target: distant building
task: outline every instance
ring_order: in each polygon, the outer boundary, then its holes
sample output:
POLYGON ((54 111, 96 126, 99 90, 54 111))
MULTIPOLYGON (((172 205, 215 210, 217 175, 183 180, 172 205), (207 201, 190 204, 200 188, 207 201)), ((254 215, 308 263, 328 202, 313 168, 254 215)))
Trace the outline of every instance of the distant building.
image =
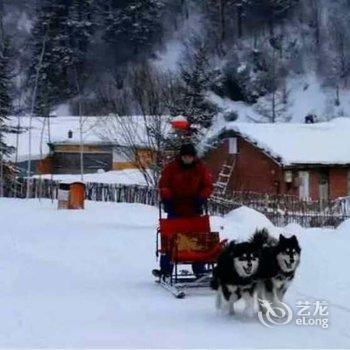
MULTIPOLYGON (((84 117, 83 130, 83 153, 84 173, 93 173, 101 169, 105 171, 135 168, 140 163, 147 168, 154 160, 155 151, 148 139, 145 129, 145 117, 140 116, 125 117, 130 121, 126 128, 130 135, 123 136, 123 130, 113 130, 114 134, 108 135, 108 125, 107 120, 113 116, 104 117, 84 117)), ((46 174, 50 173, 57 174, 75 174, 80 173, 80 138, 79 117, 75 116, 57 117, 44 118, 36 117, 32 118, 31 141, 31 168, 32 174, 46 174)), ((11 156, 11 160, 17 164, 24 174, 27 170, 29 157, 29 117, 11 117, 9 122, 16 126, 19 120, 21 127, 26 130, 20 135, 6 135, 8 144, 17 148, 17 152, 11 156)))
POLYGON ((227 194, 231 191, 251 191, 259 193, 280 194, 288 194, 297 196, 301 199, 326 201, 337 198, 350 195, 350 119, 340 118, 328 122, 305 124, 288 123, 264 124, 227 122, 213 130, 207 138, 206 143, 208 147, 204 157, 212 170, 217 181, 225 163, 232 165, 232 170, 227 187, 227 194))
MULTIPOLYGON (((126 146, 120 146, 105 142, 91 142, 85 141, 83 145, 83 161, 85 173, 94 173, 101 169, 105 171, 114 170, 119 170, 136 168, 138 161, 146 167, 152 163, 152 150, 145 148, 134 148, 130 149, 126 146)), ((38 173, 65 174, 73 174, 80 173, 80 144, 75 142, 57 142, 49 143, 50 153, 38 166, 38 173)))

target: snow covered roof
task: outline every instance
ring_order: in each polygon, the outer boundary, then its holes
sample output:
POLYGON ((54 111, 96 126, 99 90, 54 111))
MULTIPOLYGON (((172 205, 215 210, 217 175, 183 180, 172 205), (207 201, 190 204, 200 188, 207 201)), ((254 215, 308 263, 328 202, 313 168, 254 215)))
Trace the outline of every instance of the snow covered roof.
MULTIPOLYGON (((73 131, 73 142, 79 142, 79 117, 73 116, 66 116, 62 117, 45 118, 37 117, 32 117, 31 138, 31 160, 40 159, 42 152, 42 157, 45 157, 49 152, 48 143, 57 140, 68 140, 68 131, 73 131), (50 123, 50 128, 48 127, 48 123, 50 123)), ((20 122, 20 126, 24 131, 17 136, 16 134, 5 134, 6 143, 17 148, 17 158, 18 162, 29 159, 29 134, 30 118, 27 116, 20 116, 16 117, 10 117, 9 124, 16 127, 20 122)), ((97 142, 101 140, 94 134, 94 127, 96 123, 96 117, 85 117, 83 125, 83 138, 84 142, 97 142)), ((11 160, 15 160, 16 154, 11 154, 11 160)))
MULTIPOLYGON (((118 122, 114 122, 115 116, 91 116, 89 117, 83 117, 83 140, 84 144, 110 144, 122 146, 130 146, 130 144, 141 146, 145 146, 149 144, 147 137, 145 124, 143 116, 131 116, 125 117, 127 122, 122 124, 118 122)), ((65 144, 79 144, 80 140, 80 129, 79 116, 61 116, 49 118, 33 117, 31 131, 31 160, 43 158, 49 153, 49 148, 48 143, 65 144), (68 131, 72 131, 72 138, 68 137, 68 131), (47 126, 50 122, 50 128, 47 126)), ((6 143, 17 148, 17 161, 21 162, 29 159, 29 131, 30 119, 28 116, 10 117, 9 124, 16 127, 20 121, 20 125, 25 131, 18 136, 15 134, 5 134, 5 141, 6 143)), ((16 160, 16 154, 11 154, 11 160, 16 160)), ((162 127, 167 130, 166 124, 169 123, 164 122, 162 127)), ((148 119, 153 118, 147 116, 148 119)))
POLYGON ((217 137, 227 131, 232 131, 238 134, 251 143, 262 149, 265 153, 276 160, 283 165, 312 164, 322 164, 327 165, 336 164, 341 165, 350 164, 350 118, 338 118, 327 122, 311 124, 293 123, 274 123, 276 124, 264 123, 259 124, 253 123, 225 122, 222 120, 214 124, 207 137, 207 141, 217 137))

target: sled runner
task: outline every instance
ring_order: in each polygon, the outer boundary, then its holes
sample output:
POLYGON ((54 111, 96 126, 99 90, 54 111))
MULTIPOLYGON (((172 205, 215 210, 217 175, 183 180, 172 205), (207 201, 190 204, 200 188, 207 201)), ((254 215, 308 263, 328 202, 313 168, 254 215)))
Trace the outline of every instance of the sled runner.
POLYGON ((169 257, 170 261, 173 266, 172 273, 167 276, 158 276, 156 282, 169 291, 178 298, 184 298, 186 289, 204 287, 209 287, 213 267, 226 241, 220 242, 219 232, 211 232, 209 217, 208 215, 186 218, 166 219, 161 217, 161 212, 160 210, 159 226, 157 231, 156 254, 165 254, 169 257), (187 270, 179 270, 180 266, 193 264, 194 263, 200 263, 205 265, 204 273, 197 275, 187 270))

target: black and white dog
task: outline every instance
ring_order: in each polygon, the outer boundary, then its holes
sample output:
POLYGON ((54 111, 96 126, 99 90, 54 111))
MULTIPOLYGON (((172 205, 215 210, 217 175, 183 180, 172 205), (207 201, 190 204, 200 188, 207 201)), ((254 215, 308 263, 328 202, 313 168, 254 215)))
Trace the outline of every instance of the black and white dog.
POLYGON ((261 257, 258 271, 256 275, 257 281, 257 296, 259 300, 260 309, 264 312, 264 304, 268 303, 269 304, 276 305, 283 300, 284 295, 293 279, 300 262, 301 249, 295 235, 289 238, 280 235, 278 240, 269 235, 268 231, 265 229, 256 232, 250 241, 256 246, 257 246, 261 257))
POLYGON ((233 241, 224 249, 218 259, 217 265, 213 272, 213 276, 211 287, 217 291, 216 302, 216 308, 222 309, 222 301, 225 300, 230 313, 234 313, 234 303, 243 297, 246 303, 246 307, 250 312, 254 311, 255 299, 259 300, 260 310, 265 311, 264 306, 271 303, 275 305, 282 301, 285 293, 290 283, 293 279, 300 260, 301 249, 295 235, 288 239, 280 234, 279 239, 273 238, 266 229, 256 231, 248 242, 237 243, 233 241))
POLYGON ((218 259, 218 263, 213 272, 213 278, 210 286, 217 291, 216 300, 216 309, 222 309, 223 299, 230 314, 234 313, 234 303, 243 297, 246 302, 246 308, 253 311, 254 305, 254 293, 256 290, 256 274, 258 271, 260 258, 259 257, 259 252, 254 242, 247 242, 237 243, 233 240, 222 252, 218 259))

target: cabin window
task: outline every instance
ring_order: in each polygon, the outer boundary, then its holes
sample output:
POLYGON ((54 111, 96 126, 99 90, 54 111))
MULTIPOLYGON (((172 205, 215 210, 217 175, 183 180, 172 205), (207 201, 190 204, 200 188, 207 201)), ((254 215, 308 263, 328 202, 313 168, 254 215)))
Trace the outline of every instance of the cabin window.
POLYGON ((285 171, 284 175, 284 179, 286 183, 291 184, 293 181, 293 175, 292 171, 288 170, 286 171, 285 171))
POLYGON ((230 138, 229 139, 229 154, 237 154, 238 152, 237 138, 236 137, 232 137, 230 138))

